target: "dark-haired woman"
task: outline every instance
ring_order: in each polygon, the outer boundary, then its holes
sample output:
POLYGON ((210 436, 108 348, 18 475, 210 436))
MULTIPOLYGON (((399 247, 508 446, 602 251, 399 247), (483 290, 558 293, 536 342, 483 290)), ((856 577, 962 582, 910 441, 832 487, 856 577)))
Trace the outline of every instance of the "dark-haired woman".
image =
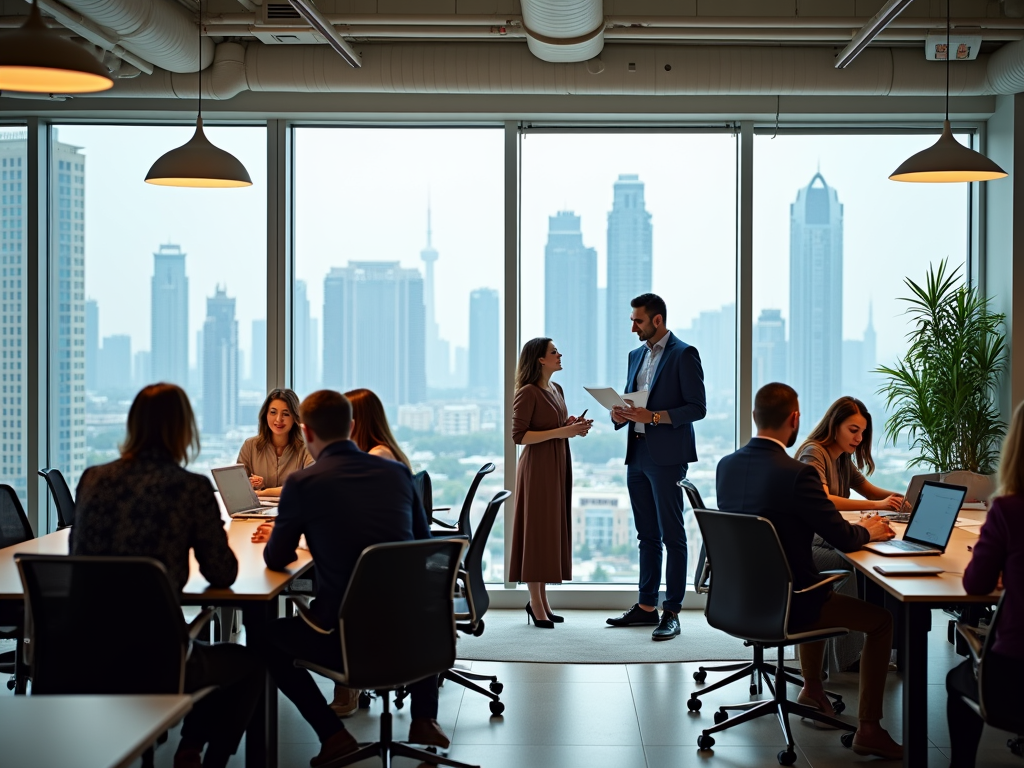
MULTIPOLYGON (((834 402, 797 451, 797 459, 814 467, 830 500, 840 510, 900 510, 903 503, 902 495, 879 488, 868 482, 862 469, 870 475, 874 469, 871 448, 873 433, 871 416, 862 401, 845 395, 834 402), (855 491, 867 501, 850 499, 851 491, 855 491)), ((847 671, 858 662, 863 644, 863 633, 849 631, 847 635, 827 640, 827 667, 831 672, 847 671)), ((817 535, 812 544, 813 560, 819 570, 848 569, 845 559, 817 535)), ((850 577, 836 589, 841 593, 855 598, 859 597, 856 578, 850 577)))
MULTIPOLYGON (((118 461, 86 469, 77 487, 75 524, 71 531, 71 554, 81 555, 153 557, 163 563, 174 586, 182 590, 189 577, 189 552, 193 549, 201 573, 215 589, 229 587, 237 576, 237 560, 230 550, 210 479, 184 470, 183 463, 199 452, 198 432, 187 396, 178 386, 164 383, 147 386, 137 395, 128 413, 126 438, 118 461)), ((264 671, 257 655, 244 646, 226 643, 214 645, 194 644, 185 667, 185 692, 193 692, 211 685, 218 687, 195 704, 182 725, 180 746, 174 757, 174 768, 223 767, 237 748, 264 685, 264 671)))
POLYGON ((362 451, 402 463, 411 470, 411 463, 400 447, 390 428, 383 405, 377 395, 369 389, 359 388, 345 393, 352 406, 353 420, 351 438, 362 451))
POLYGON ((511 548, 509 580, 527 583, 531 601, 525 606, 529 622, 532 618, 536 627, 551 628, 564 619, 552 613, 546 594, 546 584, 571 580, 571 504, 572 482, 568 438, 586 435, 594 422, 568 415, 561 387, 550 380, 553 373, 562 369, 561 356, 550 338, 536 338, 527 342, 522 349, 516 372, 512 430, 514 443, 524 446, 517 466, 514 528, 511 548))
POLYGON ((296 393, 289 389, 275 389, 268 394, 258 416, 258 434, 243 443, 236 462, 244 465, 258 496, 279 496, 285 480, 289 474, 312 464, 314 460, 307 450, 298 421, 299 403, 296 393))

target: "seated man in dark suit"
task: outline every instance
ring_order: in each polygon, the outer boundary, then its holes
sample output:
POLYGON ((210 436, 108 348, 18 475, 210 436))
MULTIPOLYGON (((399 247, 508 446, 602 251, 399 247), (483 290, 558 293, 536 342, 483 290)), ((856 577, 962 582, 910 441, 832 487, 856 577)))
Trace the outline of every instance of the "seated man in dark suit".
MULTIPOLYGON (((323 390, 310 394, 299 406, 306 445, 317 463, 291 474, 283 486, 277 517, 263 555, 268 568, 280 570, 295 560, 300 537, 304 534, 317 568, 317 594, 307 617, 282 618, 270 628, 267 639, 268 666, 279 687, 315 730, 321 742, 321 752, 310 761, 312 766, 321 765, 358 749, 358 745, 329 706, 310 672, 293 666, 297 657, 337 670, 343 669, 338 627, 338 611, 359 555, 368 546, 379 543, 430 538, 429 525, 415 493, 409 469, 403 464, 362 452, 349 438, 352 425, 351 403, 338 392, 323 390)), ((433 676, 410 686, 412 722, 408 741, 447 748, 450 742, 436 721, 438 706, 437 677, 433 676)), ((264 540, 268 526, 261 526, 253 541, 264 540)))
MULTIPOLYGON (((792 571, 795 590, 806 588, 822 579, 812 560, 812 540, 816 533, 841 552, 852 552, 869 541, 892 539, 893 532, 882 518, 870 517, 853 524, 846 522, 826 496, 818 474, 811 466, 790 457, 785 450, 794 445, 799 427, 799 405, 796 392, 786 384, 770 383, 756 393, 753 415, 758 434, 745 446, 720 461, 717 468, 717 501, 720 510, 762 516, 774 525, 792 571)), ((793 597, 789 626, 795 631, 832 627, 844 627, 866 633, 860 664, 859 726, 852 745, 856 753, 894 759, 902 758, 902 749, 881 726, 882 702, 892 640, 892 618, 887 610, 824 588, 793 597)), ((822 687, 821 672, 825 645, 824 641, 801 645, 800 659, 804 685, 797 702, 834 714, 822 687)))

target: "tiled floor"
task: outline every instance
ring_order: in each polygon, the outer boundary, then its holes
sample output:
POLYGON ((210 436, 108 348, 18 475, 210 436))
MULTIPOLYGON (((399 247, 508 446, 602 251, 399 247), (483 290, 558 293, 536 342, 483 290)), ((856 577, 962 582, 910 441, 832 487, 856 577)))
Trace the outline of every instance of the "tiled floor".
MULTIPOLYGON (((695 746, 699 731, 711 725, 717 705, 747 700, 745 683, 709 695, 700 713, 688 713, 685 702, 694 685, 691 675, 698 664, 604 665, 555 665, 475 662, 472 668, 498 674, 505 687, 501 698, 508 705, 503 717, 491 717, 485 698, 448 683, 441 690, 439 720, 453 742, 450 757, 489 768, 671 768, 698 764, 710 768, 771 768, 784 741, 775 718, 766 717, 717 735, 714 751, 700 753, 695 746)), ((928 719, 932 768, 948 767, 948 733, 945 720, 944 672, 960 661, 945 640, 945 616, 936 612, 930 637, 928 719)), ((838 732, 819 730, 796 720, 797 765, 818 768, 869 764, 894 765, 857 756, 840 745, 838 732)), ((319 748, 314 735, 287 700, 280 699, 280 765, 284 768, 304 768, 319 748)), ((1024 768, 1024 761, 1012 755, 1005 746, 1007 734, 986 729, 977 765, 987 768, 1024 768)), ((891 673, 887 689, 885 725, 898 740, 901 734, 901 693, 898 675, 891 673)), ((345 722, 359 740, 376 738, 380 705, 375 702, 372 710, 359 712, 345 722)), ((844 695, 850 713, 856 713, 856 675, 839 675, 829 685, 844 695)), ((169 768, 177 735, 172 733, 170 742, 157 751, 157 766, 169 768)), ((395 714, 395 736, 404 739, 408 731, 408 706, 395 714)), ((232 768, 242 767, 241 753, 232 760, 232 768)), ((398 760, 396 765, 414 768, 412 761, 398 760)))

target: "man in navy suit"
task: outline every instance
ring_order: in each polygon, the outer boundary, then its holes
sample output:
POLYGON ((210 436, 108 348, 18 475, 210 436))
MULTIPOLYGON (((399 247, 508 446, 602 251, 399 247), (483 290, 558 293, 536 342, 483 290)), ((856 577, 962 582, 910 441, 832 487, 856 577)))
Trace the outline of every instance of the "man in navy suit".
MULTIPOLYGON (((277 516, 263 554, 268 568, 281 571, 295 559, 300 538, 304 533, 317 570, 317 594, 306 616, 276 620, 267 634, 267 664, 279 687, 315 730, 321 742, 321 752, 310 761, 312 766, 321 765, 356 750, 359 746, 328 704, 309 671, 293 666, 297 657, 333 669, 342 670, 341 646, 337 632, 339 608, 358 558, 365 547, 379 543, 430 538, 429 526, 422 506, 415 493, 409 468, 400 463, 363 452, 351 441, 352 411, 350 402, 338 392, 323 389, 308 396, 300 405, 301 426, 308 448, 316 463, 289 476, 282 490, 277 516)), ((438 709, 437 675, 410 685, 412 722, 408 741, 447 748, 450 742, 436 721, 438 709)), ((253 541, 266 540, 266 525, 253 537, 253 541)), ((387 599, 400 597, 382 596, 382 615, 386 613, 387 599)))
POLYGON ((632 330, 644 344, 629 353, 626 392, 648 390, 646 407, 614 408, 611 415, 616 429, 627 427, 627 484, 639 541, 639 602, 620 616, 606 620, 611 626, 654 625, 653 640, 670 640, 680 634, 678 615, 684 596, 687 574, 687 544, 683 518, 682 492, 677 483, 686 476, 688 464, 697 460, 693 424, 706 416, 706 400, 702 367, 697 349, 679 340, 666 327, 667 308, 662 298, 647 292, 631 301, 632 330), (657 610, 661 580, 663 549, 667 550, 666 596, 660 621, 657 610))

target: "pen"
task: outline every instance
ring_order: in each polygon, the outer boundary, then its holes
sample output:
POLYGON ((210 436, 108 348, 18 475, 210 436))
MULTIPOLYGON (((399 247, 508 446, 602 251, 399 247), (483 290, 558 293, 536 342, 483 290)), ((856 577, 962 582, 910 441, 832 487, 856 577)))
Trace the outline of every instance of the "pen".
POLYGON ((589 409, 585 409, 582 413, 577 419, 577 421, 582 420, 585 416, 589 409))

